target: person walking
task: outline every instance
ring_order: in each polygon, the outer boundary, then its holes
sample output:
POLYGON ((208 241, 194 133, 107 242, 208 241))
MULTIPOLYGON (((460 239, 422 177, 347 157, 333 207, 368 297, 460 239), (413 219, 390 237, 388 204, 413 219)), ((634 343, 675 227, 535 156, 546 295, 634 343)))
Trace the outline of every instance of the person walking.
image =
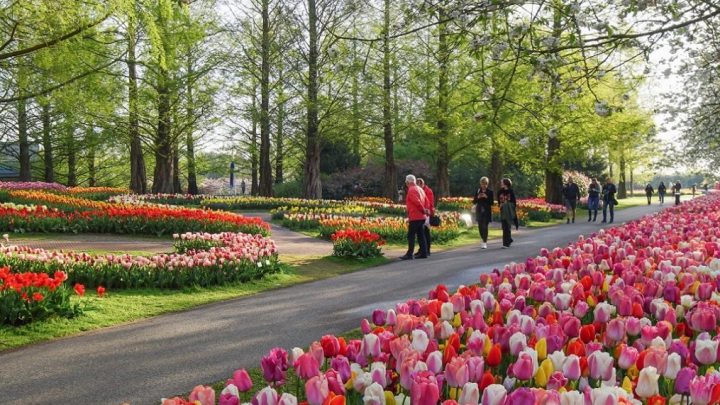
POLYGON ((607 213, 609 208, 610 215, 610 219, 609 223, 613 223, 614 219, 614 207, 617 203, 615 196, 617 189, 615 185, 612 181, 612 178, 608 178, 605 184, 602 189, 603 209, 603 218, 602 223, 607 223, 607 213))
POLYGON ((651 205, 651 198, 654 192, 654 190, 651 184, 649 183, 648 183, 645 188, 646 198, 647 196, 647 201, 648 205, 651 205))
POLYGON ((483 242, 481 246, 482 249, 487 249, 487 244, 489 229, 489 225, 492 220, 492 207, 494 202, 493 191, 489 187, 489 179, 486 177, 481 177, 479 187, 473 198, 473 202, 475 205, 475 213, 480 235, 483 242))
POLYGON ((589 214, 588 222, 592 221, 595 222, 596 220, 600 202, 600 193, 601 189, 599 184, 594 177, 588 188, 588 216, 589 214))
POLYGON ((664 199, 666 192, 666 186, 664 185, 664 181, 663 183, 662 180, 658 186, 657 192, 658 190, 659 201, 661 205, 664 203, 664 199))
POLYGON ((511 234, 511 227, 513 223, 518 227, 518 221, 516 211, 516 197, 512 187, 512 181, 508 178, 503 178, 500 185, 501 189, 498 193, 497 199, 500 206, 500 213, 503 236, 503 248, 509 248, 513 241, 511 234))
POLYGON ((578 186, 574 182, 573 178, 569 176, 568 182, 563 188, 562 193, 565 201, 566 211, 566 223, 569 224, 570 222, 575 223, 576 212, 577 202, 580 197, 580 191, 578 186))
MULTIPOLYGON (((422 178, 417 178, 417 186, 421 188, 425 194, 425 207, 428 211, 428 216, 432 216, 435 215, 435 210, 434 193, 430 187, 426 184, 422 178)), ((426 250, 427 256, 431 256, 431 226, 427 220, 423 229, 425 237, 427 249, 426 250)), ((420 255, 420 250, 415 255, 416 257, 420 255)))
POLYGON ((400 257, 401 260, 412 260, 415 246, 415 239, 417 238, 419 244, 420 254, 414 257, 420 259, 427 258, 427 247, 425 239, 425 234, 423 230, 426 220, 427 208, 426 210, 425 194, 421 188, 417 186, 415 176, 410 174, 406 176, 405 182, 407 189, 406 208, 408 219, 408 249, 405 255, 400 257))
POLYGON ((681 190, 681 183, 677 180, 674 184, 672 189, 674 193, 675 199, 675 205, 679 205, 680 204, 681 190))

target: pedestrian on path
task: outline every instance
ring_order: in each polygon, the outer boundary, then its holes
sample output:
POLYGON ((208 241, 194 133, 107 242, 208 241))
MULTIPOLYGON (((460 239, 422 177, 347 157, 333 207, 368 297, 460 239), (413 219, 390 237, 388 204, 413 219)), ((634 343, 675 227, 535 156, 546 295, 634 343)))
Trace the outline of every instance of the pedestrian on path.
POLYGON ((595 222, 596 220, 600 202, 600 193, 601 189, 599 184, 594 177, 589 185, 588 192, 588 216, 589 214, 588 222, 592 221, 595 222))
POLYGON ((516 212, 516 197, 512 187, 512 181, 508 178, 503 178, 500 185, 501 189, 498 193, 498 202, 500 206, 500 213, 503 236, 503 248, 509 248, 513 241, 511 234, 511 226, 514 224, 518 229, 518 220, 516 212))
POLYGON ((658 187, 658 189, 659 201, 661 205, 664 203, 664 199, 666 192, 666 186, 663 184, 665 183, 661 181, 658 187))
POLYGON ((489 179, 486 177, 481 177, 479 187, 473 198, 473 202, 475 205, 475 213, 480 235, 483 242, 481 246, 482 249, 487 249, 487 244, 489 229, 489 225, 492 220, 492 208, 494 201, 493 191, 489 187, 489 179))
MULTIPOLYGON (((417 185, 422 189, 425 194, 425 207, 428 211, 428 217, 435 215, 435 210, 434 193, 430 187, 425 183, 424 179, 420 178, 417 178, 417 185)), ((427 250, 426 249, 427 256, 431 256, 431 227, 429 221, 426 221, 423 228, 424 233, 426 242, 427 250)), ((420 256, 420 249, 415 255, 415 257, 420 256)))
POLYGON ((427 219, 426 199, 424 191, 416 185, 416 177, 411 174, 406 176, 405 182, 407 189, 406 204, 406 208, 408 219, 408 249, 405 255, 400 257, 401 260, 412 260, 415 246, 415 239, 417 238, 420 250, 419 254, 414 258, 423 259, 427 258, 427 247, 423 228, 427 219))
POLYGON ((648 205, 651 205, 651 198, 654 192, 654 190, 651 184, 649 183, 648 183, 645 188, 646 198, 647 196, 647 201, 648 205))
POLYGON ((580 197, 580 191, 578 186, 574 182, 572 177, 568 177, 568 183, 564 186, 562 191, 565 202, 566 210, 566 223, 569 224, 571 220, 575 223, 576 212, 577 202, 580 197))
POLYGON ((680 204, 681 190, 681 183, 677 180, 674 184, 672 189, 675 197, 675 205, 679 205, 680 204))
POLYGON ((613 223, 614 219, 614 206, 617 205, 617 201, 615 198, 615 194, 617 193, 617 189, 611 178, 608 178, 605 184, 602 189, 603 211, 603 218, 602 223, 607 223, 607 213, 609 208, 610 215, 610 219, 609 223, 613 223))

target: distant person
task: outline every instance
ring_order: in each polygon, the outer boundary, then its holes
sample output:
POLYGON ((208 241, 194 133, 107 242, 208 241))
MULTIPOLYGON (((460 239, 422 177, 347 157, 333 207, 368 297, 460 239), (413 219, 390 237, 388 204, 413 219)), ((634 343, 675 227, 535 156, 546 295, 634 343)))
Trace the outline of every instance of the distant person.
POLYGON ((693 198, 695 197, 696 193, 696 184, 693 184, 692 187, 692 194, 693 198))
POLYGON ((708 192, 708 186, 707 182, 703 184, 704 195, 705 194, 709 193, 708 192))
POLYGON ((245 180, 242 180, 240 186, 242 196, 243 195, 245 194, 246 188, 246 184, 245 180))
MULTIPOLYGON (((428 211, 427 215, 430 216, 435 215, 434 194, 431 188, 426 184, 422 178, 417 178, 417 186, 421 188, 425 194, 425 207, 428 211)), ((430 230, 431 226, 427 220, 423 229, 425 236, 426 244, 427 248, 426 250, 427 256, 431 256, 431 234, 430 230)), ((421 254, 419 250, 415 255, 416 257, 421 254)))
POLYGON ((679 205, 680 204, 681 190, 681 183, 678 181, 677 180, 673 186, 673 192, 675 196, 675 205, 679 205))
POLYGON ((408 249, 405 255, 400 257, 401 260, 411 260, 414 258, 413 254, 415 246, 415 239, 417 238, 419 244, 420 254, 414 257, 418 259, 423 259, 427 258, 427 249, 423 227, 425 225, 427 212, 425 198, 425 194, 421 188, 417 186, 415 175, 407 175, 405 182, 407 188, 406 203, 406 209, 408 217, 408 249))
POLYGON ((614 223, 614 206, 617 205, 617 201, 615 198, 616 192, 617 194, 617 189, 611 178, 608 178, 602 189, 603 211, 603 218, 602 223, 608 222, 607 217, 608 209, 610 214, 610 218, 609 223, 614 223))
POLYGON ((498 193, 497 199, 500 206, 500 213, 503 236, 503 248, 509 248, 513 241, 511 234, 511 227, 513 222, 518 229, 518 221, 516 211, 516 197, 514 192, 512 189, 512 181, 508 178, 503 178, 500 185, 501 189, 498 193))
POLYGON ((601 189, 599 184, 594 177, 588 188, 588 216, 589 214, 588 222, 592 221, 595 222, 596 220, 600 202, 600 193, 601 189))
POLYGON ((481 246, 482 249, 487 249, 487 244, 489 229, 489 225, 492 220, 492 206, 494 202, 493 192, 489 187, 489 179, 486 177, 481 177, 479 187, 473 198, 473 202, 475 205, 475 213, 480 235, 483 242, 481 246))
POLYGON ((573 177, 568 177, 568 183, 564 186, 562 191, 565 203, 566 209, 566 223, 569 224, 571 220, 575 223, 576 212, 577 202, 580 198, 580 191, 578 186, 574 182, 573 177))
POLYGON ((664 203, 664 199, 666 192, 666 186, 663 184, 665 183, 661 181, 657 189, 658 193, 660 205, 664 203))
POLYGON ((646 198, 647 196, 647 201, 648 205, 651 205, 651 198, 654 192, 654 189, 650 183, 648 183, 645 188, 646 198))

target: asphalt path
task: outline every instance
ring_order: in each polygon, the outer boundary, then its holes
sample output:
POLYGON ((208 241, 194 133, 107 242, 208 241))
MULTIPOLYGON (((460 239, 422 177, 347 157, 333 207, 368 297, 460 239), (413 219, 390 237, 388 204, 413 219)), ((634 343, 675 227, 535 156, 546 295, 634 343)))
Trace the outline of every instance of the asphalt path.
MULTIPOLYGON (((0 353, 0 396, 6 404, 40 404, 63 403, 86 404, 159 404, 160 398, 188 392, 197 384, 216 382, 227 378, 239 367, 258 367, 261 356, 273 347, 305 347, 325 334, 337 334, 356 328, 363 317, 368 317, 373 309, 393 307, 396 302, 423 297, 440 282, 451 288, 477 282, 479 275, 513 261, 518 262, 535 255, 541 247, 565 246, 582 234, 588 236, 600 228, 599 223, 587 223, 582 211, 576 224, 521 231, 510 249, 501 249, 499 240, 491 241, 487 250, 470 246, 433 254, 429 259, 393 263, 332 278, 266 292, 252 296, 208 305, 184 312, 160 316, 129 324, 107 328, 73 337, 33 345, 0 353)), ((616 224, 659 210, 659 205, 630 208, 616 212, 616 224)))

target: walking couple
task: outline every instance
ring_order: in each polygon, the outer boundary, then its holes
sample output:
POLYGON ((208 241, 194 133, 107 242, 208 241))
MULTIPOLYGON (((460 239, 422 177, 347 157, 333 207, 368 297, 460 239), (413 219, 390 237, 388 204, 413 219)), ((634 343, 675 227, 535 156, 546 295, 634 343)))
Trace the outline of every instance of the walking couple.
MULTIPOLYGON (((511 234, 511 226, 514 225, 517 229, 519 225, 516 210, 516 197, 512 187, 512 181, 507 178, 502 178, 500 185, 500 192, 498 190, 497 201, 500 206, 500 216, 503 234, 503 248, 509 248, 513 241, 511 234)), ((492 207, 495 201, 493 191, 489 187, 489 179, 483 176, 480 180, 480 186, 476 192, 472 202, 475 204, 475 212, 481 238, 483 242, 481 246, 483 249, 487 249, 487 242, 489 230, 489 225, 492 220, 492 207)))
POLYGON ((430 218, 435 214, 434 195, 433 191, 426 185, 423 179, 415 177, 411 174, 406 176, 405 183, 407 188, 406 201, 406 208, 408 219, 408 249, 405 255, 400 257, 401 260, 424 259, 430 256, 431 237, 430 232, 430 218), (417 238, 419 249, 417 253, 413 254, 415 247, 415 241, 417 238))

